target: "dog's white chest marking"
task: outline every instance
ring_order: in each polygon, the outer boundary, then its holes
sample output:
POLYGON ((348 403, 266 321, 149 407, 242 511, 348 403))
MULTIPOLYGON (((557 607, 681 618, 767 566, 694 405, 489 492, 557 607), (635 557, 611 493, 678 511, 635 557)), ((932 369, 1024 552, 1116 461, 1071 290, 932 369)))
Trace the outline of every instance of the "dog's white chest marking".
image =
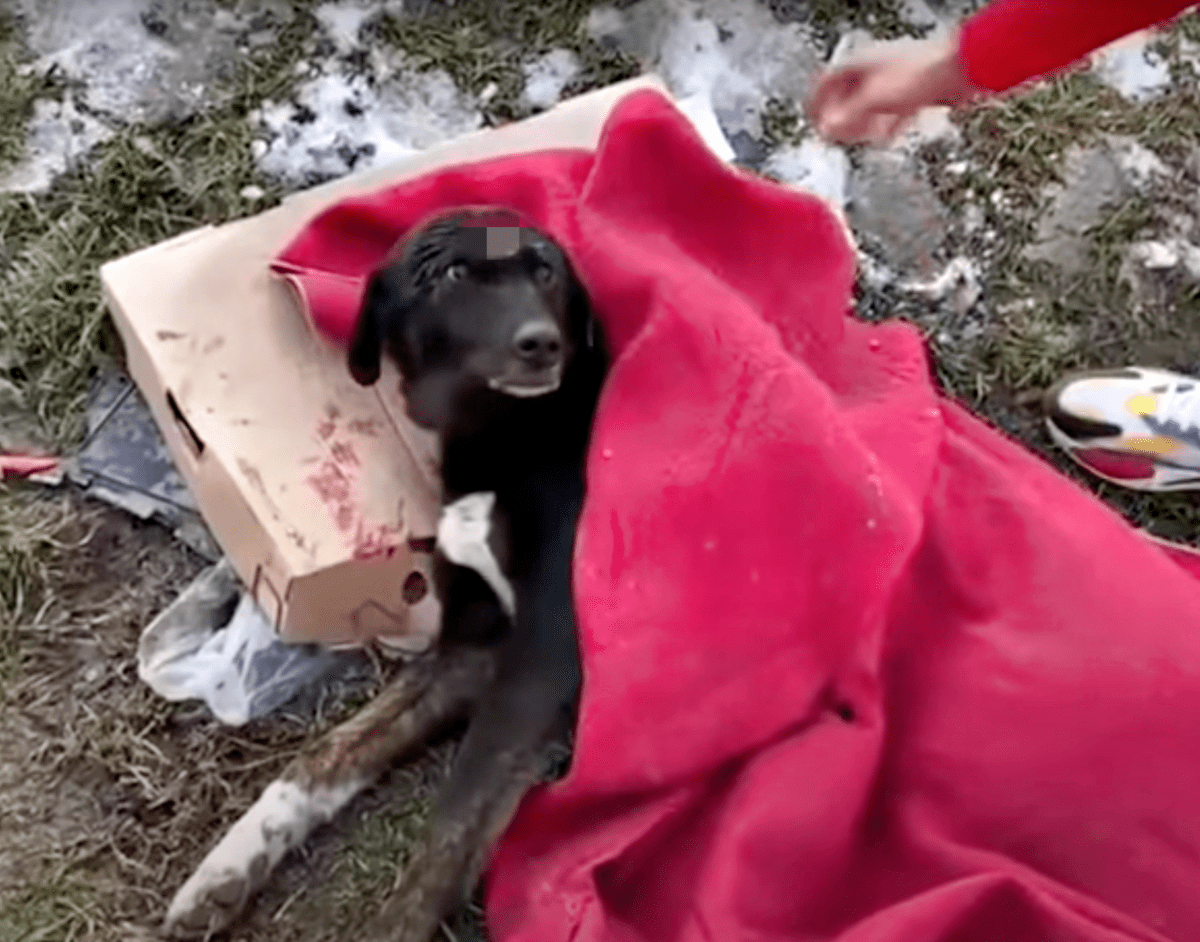
POLYGON ((476 571, 496 594, 502 606, 511 619, 515 613, 515 595, 511 583, 504 575, 488 543, 488 537, 491 527, 491 517, 496 497, 494 492, 480 492, 467 495, 444 507, 439 522, 437 534, 438 546, 449 560, 456 564, 476 571))

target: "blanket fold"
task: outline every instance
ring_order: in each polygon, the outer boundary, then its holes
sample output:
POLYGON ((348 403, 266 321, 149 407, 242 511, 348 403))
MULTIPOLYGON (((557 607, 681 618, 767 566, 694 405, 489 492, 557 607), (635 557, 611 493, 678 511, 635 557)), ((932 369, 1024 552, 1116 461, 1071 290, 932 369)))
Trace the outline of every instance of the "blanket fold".
POLYGON ((573 258, 616 353, 588 452, 588 495, 576 541, 575 582, 585 677, 575 755, 569 777, 527 797, 488 873, 488 922, 495 942, 733 940, 852 942, 1119 942, 1200 939, 1200 567, 1145 539, 1089 494, 936 392, 918 333, 900 322, 869 326, 850 317, 855 255, 841 221, 819 200, 720 164, 665 97, 638 91, 618 104, 595 152, 545 152, 456 167, 342 204, 315 219, 274 263, 300 290, 315 325, 335 340, 348 337, 365 277, 403 234, 434 211, 464 203, 507 203, 553 234, 573 258))

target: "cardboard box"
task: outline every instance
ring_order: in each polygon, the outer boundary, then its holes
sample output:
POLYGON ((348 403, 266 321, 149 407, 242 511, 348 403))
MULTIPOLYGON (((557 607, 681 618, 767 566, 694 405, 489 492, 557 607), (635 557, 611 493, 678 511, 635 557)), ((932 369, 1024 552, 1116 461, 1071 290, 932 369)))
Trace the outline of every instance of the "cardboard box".
POLYGON ((360 388, 347 373, 343 351, 315 333, 285 282, 269 272, 268 265, 310 219, 333 203, 453 164, 557 147, 594 148, 607 115, 621 98, 638 88, 664 88, 656 78, 643 77, 572 99, 535 118, 457 139, 387 167, 360 173, 295 195, 262 215, 216 227, 204 227, 106 264, 100 271, 105 297, 125 344, 129 370, 149 403, 174 458, 212 532, 244 582, 285 640, 358 645, 375 637, 416 652, 436 638, 440 613, 430 591, 413 604, 430 580, 431 548, 440 505, 435 440, 406 419, 390 364, 376 387, 360 388))

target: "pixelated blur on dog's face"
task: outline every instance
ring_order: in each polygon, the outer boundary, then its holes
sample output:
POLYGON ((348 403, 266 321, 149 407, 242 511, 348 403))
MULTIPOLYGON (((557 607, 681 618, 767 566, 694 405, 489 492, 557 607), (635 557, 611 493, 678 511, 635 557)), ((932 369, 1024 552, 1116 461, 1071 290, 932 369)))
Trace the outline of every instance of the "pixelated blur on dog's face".
POLYGON ((495 210, 462 210, 429 223, 407 241, 397 257, 377 271, 369 285, 350 352, 350 368, 357 381, 368 386, 378 378, 380 355, 391 355, 401 372, 401 388, 410 417, 422 427, 445 432, 450 423, 473 417, 477 422, 508 401, 548 395, 558 389, 564 370, 579 340, 577 326, 570 323, 574 276, 561 249, 538 229, 520 225, 513 214, 495 210))

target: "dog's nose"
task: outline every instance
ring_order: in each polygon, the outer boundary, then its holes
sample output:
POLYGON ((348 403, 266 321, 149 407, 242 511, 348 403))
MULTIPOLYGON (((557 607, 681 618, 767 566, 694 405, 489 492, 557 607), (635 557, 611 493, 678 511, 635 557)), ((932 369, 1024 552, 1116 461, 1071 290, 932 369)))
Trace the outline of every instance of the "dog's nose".
POLYGON ((562 352, 562 335, 558 327, 552 323, 542 321, 525 324, 518 329, 513 339, 513 350, 520 359, 534 366, 541 367, 553 365, 560 359, 562 352))

